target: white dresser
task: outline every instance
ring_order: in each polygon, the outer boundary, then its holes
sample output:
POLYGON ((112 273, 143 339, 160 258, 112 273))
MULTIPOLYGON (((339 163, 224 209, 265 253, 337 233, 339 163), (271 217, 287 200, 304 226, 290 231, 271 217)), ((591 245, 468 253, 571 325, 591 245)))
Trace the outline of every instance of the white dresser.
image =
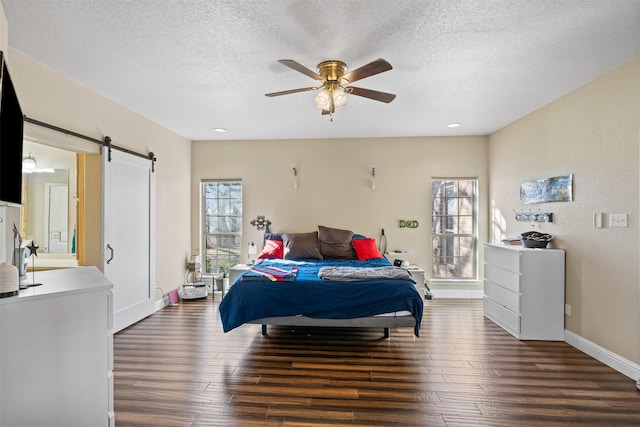
POLYGON ((485 244, 484 249, 484 315, 517 338, 524 340, 539 340, 560 341, 564 340, 564 315, 565 251, 558 249, 532 249, 516 246, 485 244))
MULTIPOLYGON (((77 268, 36 272, 35 280, 44 285, 21 290, 19 295, 0 299, 0 426, 62 426, 66 427, 111 426, 115 424, 113 397, 112 285, 96 267, 77 268)), ((27 283, 31 283, 31 274, 27 274, 27 283)))

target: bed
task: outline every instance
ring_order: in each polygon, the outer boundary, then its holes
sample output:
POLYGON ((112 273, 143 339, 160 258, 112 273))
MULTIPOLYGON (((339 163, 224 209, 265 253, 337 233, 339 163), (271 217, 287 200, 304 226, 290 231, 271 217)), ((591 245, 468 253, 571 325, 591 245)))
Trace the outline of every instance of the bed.
MULTIPOLYGON (((261 324, 263 336, 267 334, 267 325, 326 327, 383 327, 385 339, 390 336, 390 327, 412 327, 415 335, 419 336, 423 307, 423 300, 408 272, 393 265, 376 250, 372 256, 364 256, 360 260, 351 247, 352 259, 334 258, 338 255, 325 248, 324 253, 295 252, 300 249, 291 243, 286 233, 283 237, 284 254, 259 260, 254 267, 241 275, 232 285, 220 304, 219 309, 224 332, 228 332, 246 323, 261 324), (369 277, 336 277, 322 273, 352 271, 359 273, 375 273, 369 277), (395 272, 401 271, 408 276, 394 274, 377 276, 378 272, 395 272), (287 242, 290 248, 288 260, 286 253, 287 242)), ((342 253, 349 252, 345 246, 342 253)), ((321 241, 317 245, 322 248, 321 241)))

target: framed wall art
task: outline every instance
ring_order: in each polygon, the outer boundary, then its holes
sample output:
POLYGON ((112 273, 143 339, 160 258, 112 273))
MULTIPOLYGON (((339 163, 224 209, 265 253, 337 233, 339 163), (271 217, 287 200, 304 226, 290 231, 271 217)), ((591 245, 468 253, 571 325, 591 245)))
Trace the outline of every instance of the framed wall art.
POLYGON ((552 202, 564 202, 573 200, 572 193, 573 174, 530 181, 522 182, 520 188, 520 199, 522 204, 530 204, 552 202))

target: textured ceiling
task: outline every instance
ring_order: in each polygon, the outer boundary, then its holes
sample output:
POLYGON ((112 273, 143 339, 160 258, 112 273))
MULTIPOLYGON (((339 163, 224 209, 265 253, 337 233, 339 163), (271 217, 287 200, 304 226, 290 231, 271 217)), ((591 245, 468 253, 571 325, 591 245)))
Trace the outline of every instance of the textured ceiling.
POLYGON ((489 134, 640 54, 640 0, 434 0, 349 0, 214 0, 1 0, 9 23, 9 44, 13 48, 191 140, 248 139, 331 138, 489 134), (271 98, 264 93, 313 86, 314 80, 278 63, 277 59, 294 59, 312 70, 323 60, 340 59, 353 69, 381 57, 393 64, 393 70, 358 81, 357 86, 398 94, 390 105, 351 95, 346 106, 335 113, 333 123, 314 104, 312 91, 271 98), (451 121, 463 123, 458 129, 446 128, 451 121), (227 128, 227 134, 213 132, 216 127, 227 128))

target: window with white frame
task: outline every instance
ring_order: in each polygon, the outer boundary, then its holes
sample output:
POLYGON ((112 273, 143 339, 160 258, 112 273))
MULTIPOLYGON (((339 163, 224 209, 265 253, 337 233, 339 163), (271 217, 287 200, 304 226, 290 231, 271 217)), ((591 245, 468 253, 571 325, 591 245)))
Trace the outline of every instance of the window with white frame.
POLYGON ((432 178, 432 279, 477 279, 477 232, 477 178, 432 178))
POLYGON ((202 229, 202 253, 204 274, 210 274, 220 273, 221 269, 230 267, 240 262, 242 233, 242 182, 238 180, 221 180, 219 181, 206 181, 201 183, 203 200, 202 229))

